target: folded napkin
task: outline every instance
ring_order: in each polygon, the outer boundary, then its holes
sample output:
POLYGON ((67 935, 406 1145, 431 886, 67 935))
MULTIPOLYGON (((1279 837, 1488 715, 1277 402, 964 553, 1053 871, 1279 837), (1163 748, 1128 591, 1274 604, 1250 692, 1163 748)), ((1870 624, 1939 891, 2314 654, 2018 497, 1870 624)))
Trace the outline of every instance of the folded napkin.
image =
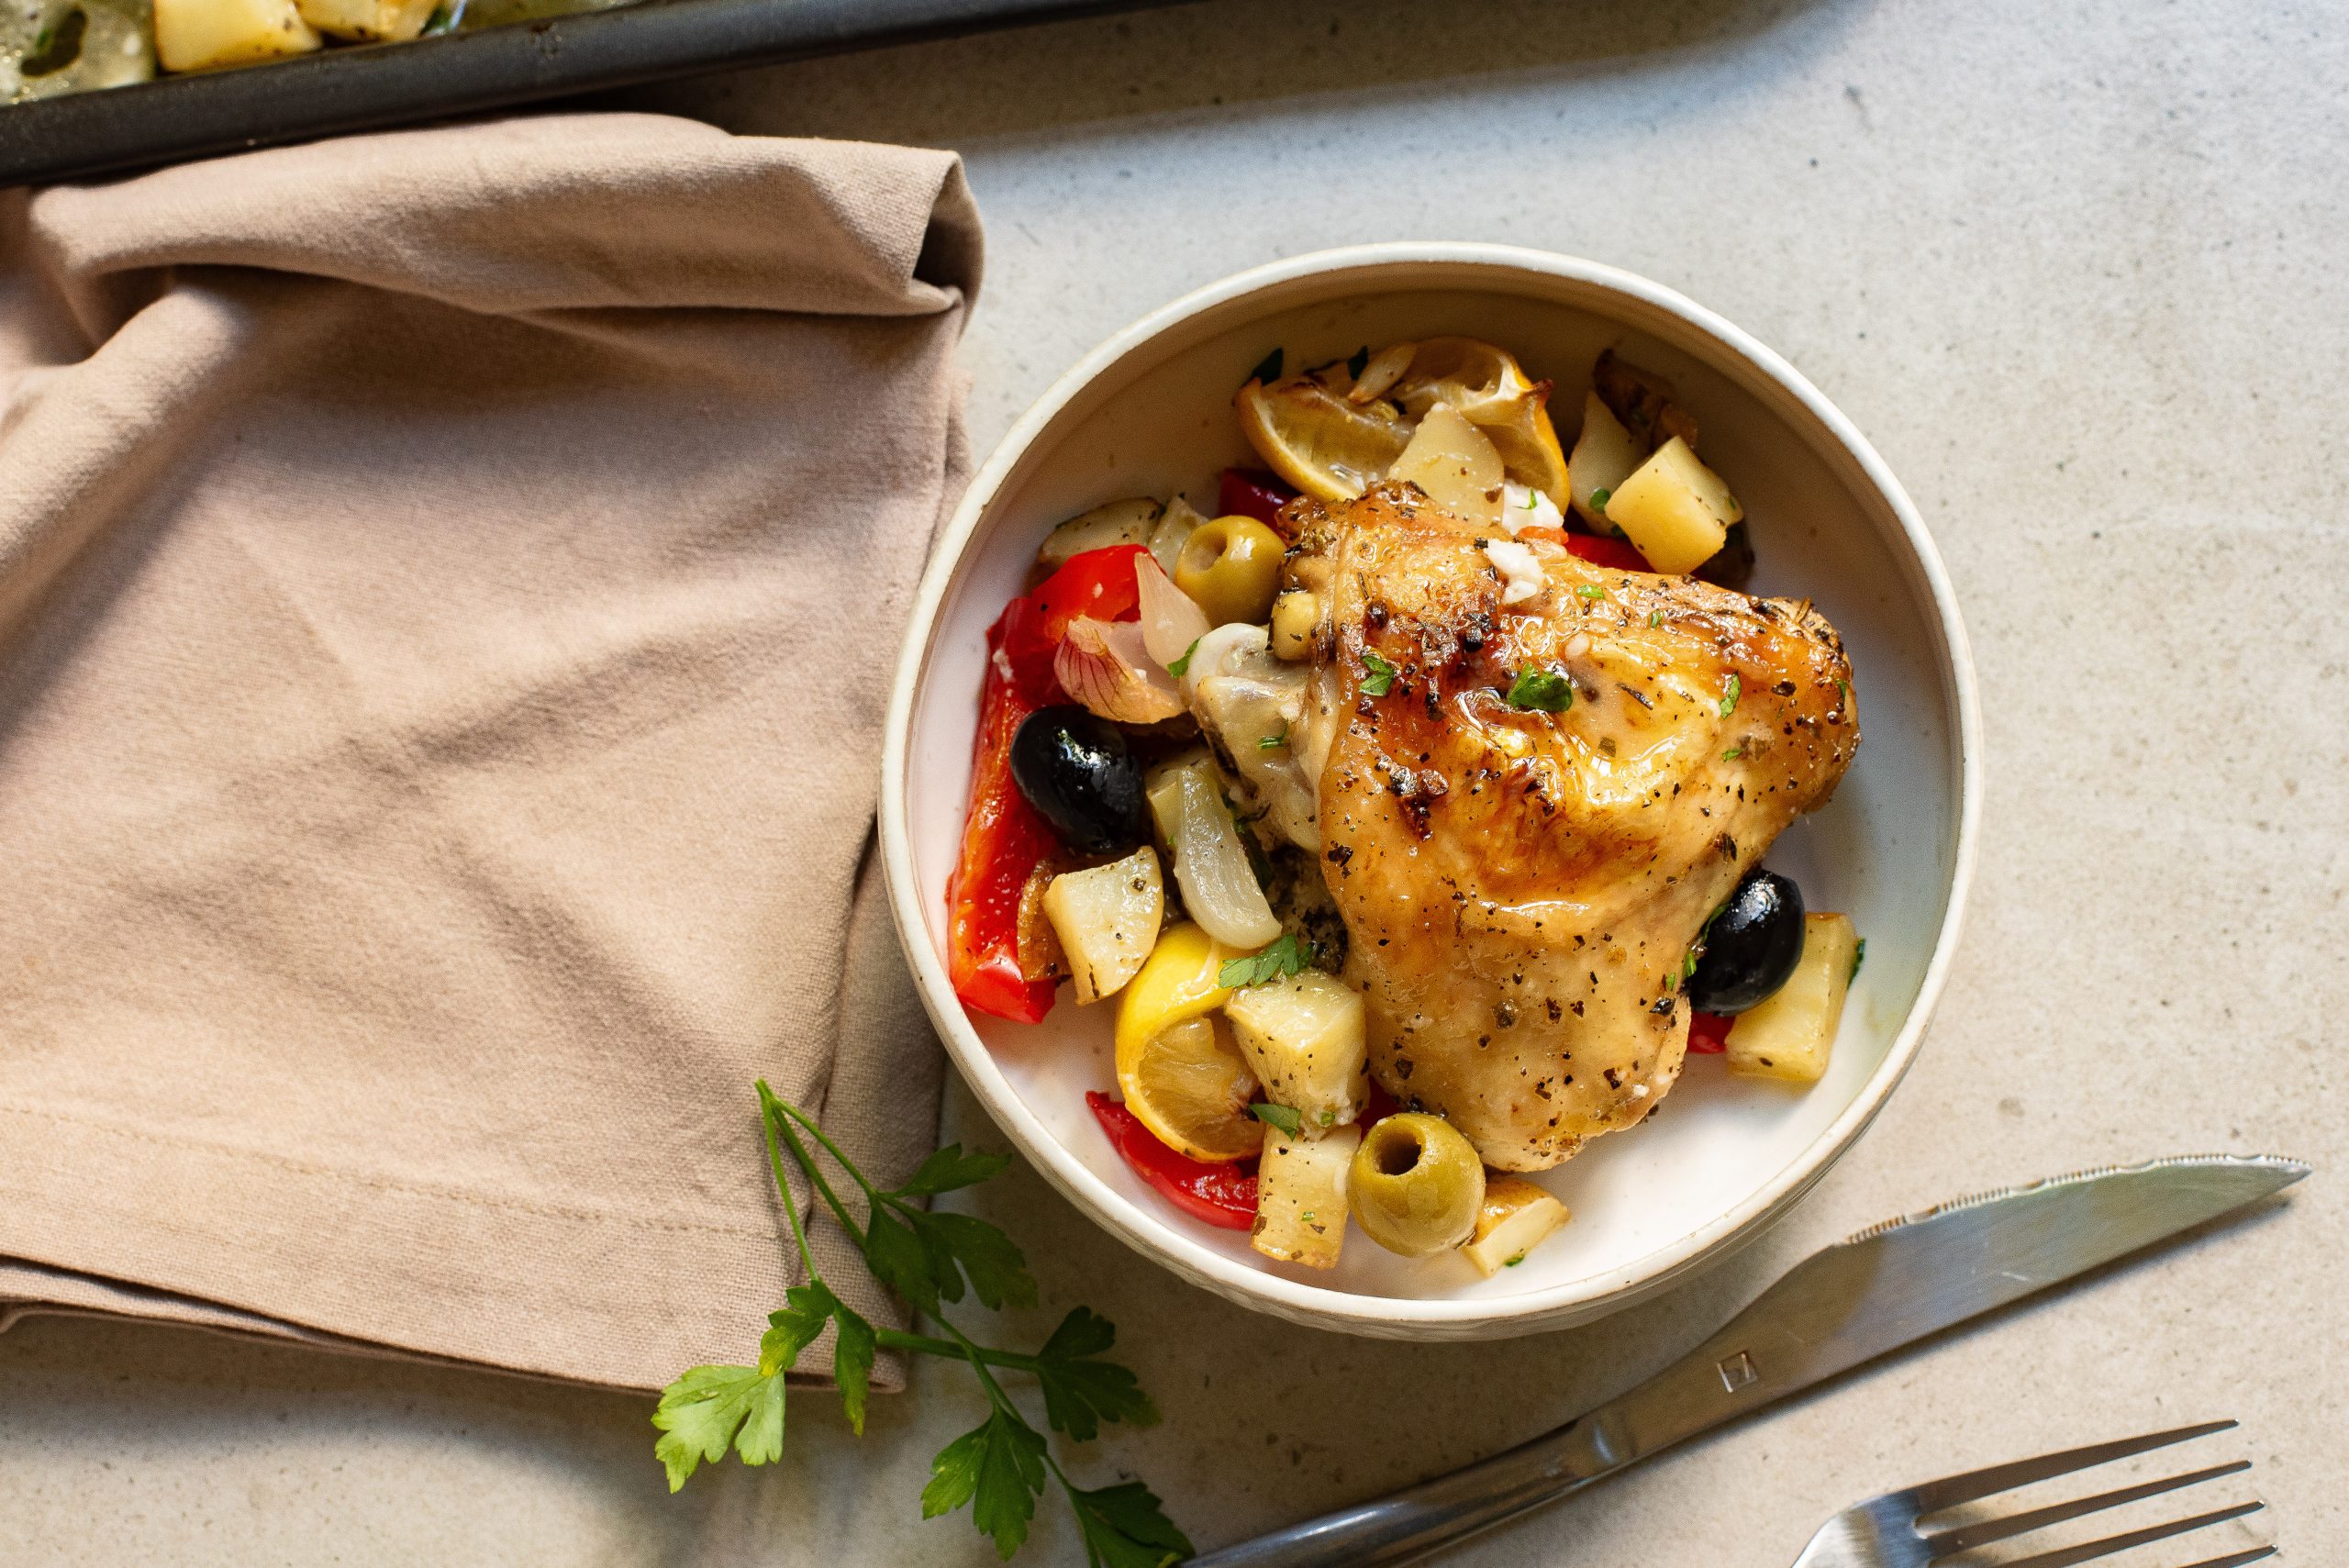
MULTIPOLYGON (((957 160, 939 151, 744 137, 656 116, 562 115, 388 134, 239 157, 0 203, 0 1309, 110 1311, 651 1389, 697 1361, 744 1361, 796 1268, 764 1170, 751 1080, 813 1108, 876 1175, 908 1171, 933 1140, 940 1063, 889 929, 870 841, 884 695, 926 546, 965 474, 952 349, 979 278, 980 228, 957 160)), ((843 1287, 866 1281, 833 1238, 843 1287)))

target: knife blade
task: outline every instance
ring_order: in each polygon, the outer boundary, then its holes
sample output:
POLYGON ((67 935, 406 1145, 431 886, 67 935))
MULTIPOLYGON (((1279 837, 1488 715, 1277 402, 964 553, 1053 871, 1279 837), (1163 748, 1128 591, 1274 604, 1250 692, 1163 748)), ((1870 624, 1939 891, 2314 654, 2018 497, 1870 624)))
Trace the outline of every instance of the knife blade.
POLYGON ((1679 1441, 2060 1283, 2168 1240, 2282 1189, 2310 1173, 2308 1164, 2277 1156, 2198 1155, 2095 1169, 1971 1196, 1870 1227, 1797 1264, 1705 1342, 1654 1376, 1562 1427, 1496 1456, 1391 1496, 1191 1560, 1191 1568, 1390 1568, 1580 1488, 1679 1441))

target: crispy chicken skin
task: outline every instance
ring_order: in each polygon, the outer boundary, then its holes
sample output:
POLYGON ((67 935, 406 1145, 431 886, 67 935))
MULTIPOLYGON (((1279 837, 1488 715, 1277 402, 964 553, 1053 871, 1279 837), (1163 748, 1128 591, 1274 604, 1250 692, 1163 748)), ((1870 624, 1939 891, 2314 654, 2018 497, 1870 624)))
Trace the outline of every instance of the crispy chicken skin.
POLYGON ((1513 543, 1435 507, 1410 487, 1381 486, 1359 501, 1297 507, 1301 556, 1322 556, 1329 609, 1314 676, 1321 864, 1349 931, 1348 977, 1366 994, 1373 1072, 1397 1097, 1445 1115, 1499 1170, 1537 1171, 1568 1159, 1586 1138, 1634 1125, 1660 1104, 1684 1062, 1689 1011, 1676 995, 1683 962, 1708 917, 1793 818, 1827 800, 1859 743, 1841 639, 1807 604, 1757 599, 1689 579, 1600 569, 1548 542, 1513 543), (1507 694, 1526 670, 1564 674, 1573 693, 1564 712, 1512 706, 1507 694))

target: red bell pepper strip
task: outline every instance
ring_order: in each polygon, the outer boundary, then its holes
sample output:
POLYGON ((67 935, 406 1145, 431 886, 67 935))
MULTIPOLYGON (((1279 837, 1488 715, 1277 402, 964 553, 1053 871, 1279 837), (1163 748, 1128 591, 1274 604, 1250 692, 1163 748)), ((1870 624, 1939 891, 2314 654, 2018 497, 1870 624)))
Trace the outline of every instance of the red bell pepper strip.
POLYGON ((1021 891, 1033 867, 1058 846, 1053 832, 1020 793, 1009 771, 1010 744, 1021 722, 1037 709, 1066 700, 1053 673, 1054 639, 1045 635, 1043 613, 1033 597, 1013 599, 988 633, 988 668, 983 689, 969 808, 957 864, 948 887, 951 974, 958 998, 976 1011, 1021 1022, 1039 1022, 1053 1004, 1055 984, 1024 978, 1019 958, 1018 920, 1021 891))
POLYGON ((1043 634, 1055 645, 1064 637, 1068 623, 1080 616, 1106 621, 1134 619, 1139 615, 1139 591, 1136 576, 1136 560, 1148 552, 1141 545, 1120 545, 1085 551, 1073 557, 1035 590, 1033 596, 1041 613, 1043 634))
POLYGON ((1541 539, 1562 546, 1572 555, 1607 570, 1653 573, 1653 569, 1634 546, 1623 539, 1543 527, 1529 527, 1517 530, 1520 539, 1541 539))
POLYGON ((1221 473, 1219 488, 1219 515, 1239 515, 1252 517, 1278 531, 1277 515, 1281 506, 1296 496, 1297 493, 1274 475, 1264 471, 1227 469, 1221 473))
POLYGON ((1257 1177, 1232 1165, 1204 1162, 1191 1159, 1163 1143, 1124 1105, 1099 1092, 1087 1092, 1086 1102, 1114 1148, 1136 1173, 1174 1205, 1196 1218, 1225 1229, 1252 1229, 1257 1207, 1257 1177))
POLYGON ((1082 615, 1109 620, 1134 618, 1140 599, 1134 564, 1143 547, 1130 545, 1083 552, 1072 558, 1030 595, 1012 600, 990 631, 970 801, 958 862, 948 889, 951 922, 950 971, 959 998, 975 1011, 1025 1023, 1040 1021, 1052 1006, 1055 984, 1024 978, 1019 957, 1019 910, 1022 891, 1036 866, 1059 848, 1057 838, 1019 789, 1009 769, 1009 747, 1021 723, 1036 710, 1068 700, 1053 672, 1054 657, 1070 620, 1082 615))
POLYGON ((1734 1021, 1733 1018, 1696 1011, 1691 1013, 1689 1035, 1687 1050, 1691 1054, 1716 1054, 1725 1051, 1727 1037, 1734 1021))

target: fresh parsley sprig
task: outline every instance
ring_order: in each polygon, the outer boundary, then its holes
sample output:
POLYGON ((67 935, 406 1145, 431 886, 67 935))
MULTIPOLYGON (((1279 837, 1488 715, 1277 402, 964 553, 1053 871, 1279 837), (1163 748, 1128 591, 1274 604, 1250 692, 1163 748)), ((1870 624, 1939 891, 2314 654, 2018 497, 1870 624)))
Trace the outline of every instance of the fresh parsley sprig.
POLYGON ((759 1082, 757 1085, 768 1159, 807 1284, 789 1289, 761 1340, 756 1366, 710 1365, 691 1368, 663 1391, 651 1420, 662 1433, 654 1447, 674 1492, 706 1462, 719 1462, 730 1448, 748 1465, 778 1460, 785 1436, 785 1374, 829 1325, 836 1328, 832 1372, 852 1429, 862 1434, 874 1358, 879 1347, 960 1361, 970 1367, 989 1401, 988 1418, 938 1453, 920 1501, 926 1519, 970 1506, 974 1522, 1007 1560, 1022 1545, 1047 1481, 1058 1483, 1076 1517, 1091 1568, 1164 1568, 1194 1551, 1147 1486, 1133 1481, 1091 1490, 1076 1487, 995 1375, 996 1370, 1031 1374, 1042 1394, 1048 1425, 1075 1441, 1090 1440, 1106 1421, 1149 1426, 1159 1415, 1130 1369, 1103 1358, 1115 1343, 1115 1327, 1083 1306, 1071 1310, 1039 1351, 1030 1354, 980 1346, 944 1316, 943 1306, 972 1295, 989 1308, 1034 1306, 1038 1291, 1019 1250, 1000 1229, 971 1216, 925 1209, 916 1200, 964 1188, 1003 1173, 1009 1157, 948 1147, 934 1151, 901 1186, 877 1189, 814 1120, 759 1082), (874 1327, 840 1299, 819 1274, 785 1177, 785 1151, 838 1224, 861 1248, 868 1270, 942 1329, 944 1338, 874 1327), (801 1134, 820 1147, 864 1195, 867 1218, 861 1227, 801 1134))

